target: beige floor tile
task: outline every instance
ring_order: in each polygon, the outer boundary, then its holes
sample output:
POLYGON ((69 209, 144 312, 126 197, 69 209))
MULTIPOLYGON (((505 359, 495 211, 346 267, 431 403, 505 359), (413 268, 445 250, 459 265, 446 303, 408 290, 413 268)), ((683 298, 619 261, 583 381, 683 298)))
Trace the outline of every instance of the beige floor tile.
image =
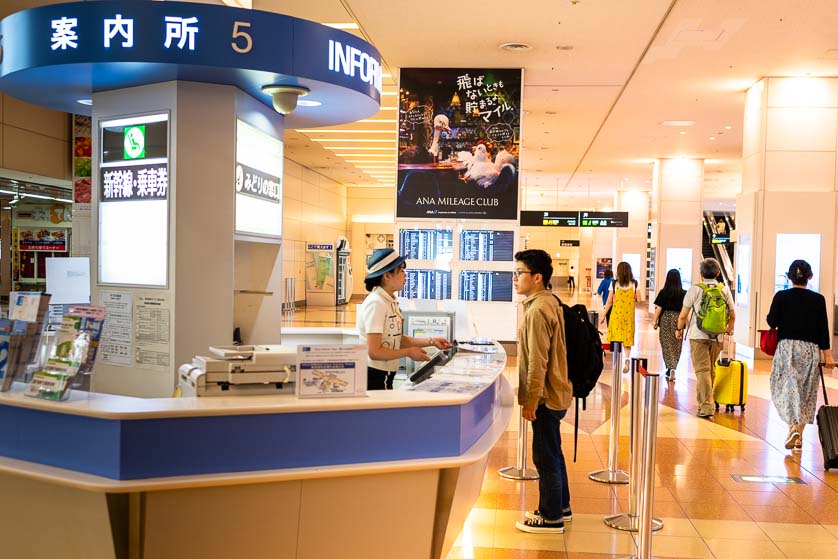
POLYGON ((745 545, 742 540, 728 539, 705 539, 705 542, 708 546, 716 559, 783 559, 786 557, 779 548, 771 541, 750 541, 745 545))
POLYGON ((701 537, 708 539, 743 540, 756 541, 760 540, 769 541, 770 539, 757 523, 749 521, 732 521, 693 519, 692 522, 701 537))
POLYGON ((574 533, 567 531, 564 536, 567 552, 611 553, 609 554, 631 554, 635 552, 635 545, 634 540, 631 535, 624 533, 617 533, 605 534, 585 532, 578 532, 574 533))
POLYGON ((838 539, 838 525, 823 525, 823 527, 831 533, 838 539))
POLYGON ((834 543, 838 544, 838 539, 821 525, 803 524, 773 523, 759 522, 759 526, 773 541, 777 542, 834 543))
POLYGON ((614 533, 614 529, 604 524, 604 519, 606 515, 600 514, 581 514, 574 512, 572 521, 565 524, 566 528, 566 534, 572 532, 576 533, 581 532, 606 533, 614 533))
POLYGON ((685 538, 699 538, 700 534, 691 521, 685 518, 679 518, 663 517, 663 528, 659 531, 655 532, 655 537, 662 536, 685 538))
POLYGON ((461 532, 454 545, 458 547, 492 547, 494 539, 494 535, 496 511, 491 509, 474 508, 469 515, 461 532))
POLYGON ((654 556, 659 557, 676 557, 686 559, 694 558, 697 559, 712 559, 713 555, 710 550, 701 538, 697 537, 679 537, 659 535, 655 534, 652 539, 652 551, 654 556))
POLYGON ((838 540, 833 543, 817 543, 795 542, 775 542, 780 550, 785 554, 788 559, 802 559, 825 558, 831 558, 838 557, 838 540))

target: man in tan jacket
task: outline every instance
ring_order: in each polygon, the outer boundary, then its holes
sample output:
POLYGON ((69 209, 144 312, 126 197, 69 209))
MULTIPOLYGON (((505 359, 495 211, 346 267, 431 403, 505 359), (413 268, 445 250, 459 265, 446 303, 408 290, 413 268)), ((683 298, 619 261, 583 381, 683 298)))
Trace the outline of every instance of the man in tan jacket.
POLYGON ((516 253, 513 281, 517 293, 526 297, 523 303, 524 318, 519 337, 519 384, 518 397, 524 419, 532 422, 532 457, 539 475, 539 507, 534 511, 526 511, 526 520, 516 522, 517 529, 532 533, 564 533, 564 523, 572 519, 566 466, 561 445, 560 424, 572 402, 572 386, 568 379, 564 321, 561 307, 547 286, 553 271, 551 257, 544 250, 532 249, 516 253))

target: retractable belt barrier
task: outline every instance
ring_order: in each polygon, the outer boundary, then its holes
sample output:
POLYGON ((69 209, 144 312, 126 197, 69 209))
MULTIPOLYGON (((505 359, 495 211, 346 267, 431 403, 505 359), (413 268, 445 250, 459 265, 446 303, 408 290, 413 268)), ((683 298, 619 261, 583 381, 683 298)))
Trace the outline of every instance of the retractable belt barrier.
POLYGON ((639 481, 640 489, 638 493, 639 508, 637 548, 636 552, 631 559, 652 559, 653 511, 655 478, 656 444, 658 412, 659 377, 658 373, 648 373, 644 366, 638 366, 637 371, 645 378, 645 395, 642 432, 642 456, 639 481))
POLYGON ((498 474, 503 478, 515 480, 535 480, 539 478, 537 471, 535 469, 526 467, 527 455, 527 437, 528 421, 524 419, 522 413, 519 418, 518 444, 517 459, 516 466, 505 467, 498 470, 498 474))
MULTIPOLYGON (((647 368, 647 358, 632 358, 630 364, 631 385, 630 398, 630 459, 629 482, 629 507, 628 512, 605 517, 604 523, 613 528, 626 531, 638 531, 640 526, 639 507, 640 495, 642 487, 641 478, 641 473, 643 469, 643 445, 644 439, 642 430, 643 408, 642 396, 643 384, 643 373, 647 368)), ((652 518, 652 530, 660 530, 663 526, 663 520, 656 518, 652 518)))
POLYGON ((620 415, 622 390, 621 388, 622 342, 611 342, 611 347, 613 354, 613 366, 610 425, 609 450, 608 465, 607 469, 590 472, 588 478, 598 482, 612 484, 629 484, 629 474, 622 470, 618 470, 620 415))

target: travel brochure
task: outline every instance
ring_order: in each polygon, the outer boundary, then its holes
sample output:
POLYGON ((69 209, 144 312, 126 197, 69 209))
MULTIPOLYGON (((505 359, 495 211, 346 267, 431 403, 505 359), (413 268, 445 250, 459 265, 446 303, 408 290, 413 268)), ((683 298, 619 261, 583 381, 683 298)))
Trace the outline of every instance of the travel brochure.
POLYGON ((38 292, 10 292, 9 319, 0 319, 0 391, 10 391, 15 381, 29 382, 24 393, 28 396, 54 400, 63 400, 69 396, 70 389, 78 380, 92 372, 105 315, 105 309, 101 307, 70 305, 55 331, 44 334, 46 318, 49 310, 50 295, 38 292))

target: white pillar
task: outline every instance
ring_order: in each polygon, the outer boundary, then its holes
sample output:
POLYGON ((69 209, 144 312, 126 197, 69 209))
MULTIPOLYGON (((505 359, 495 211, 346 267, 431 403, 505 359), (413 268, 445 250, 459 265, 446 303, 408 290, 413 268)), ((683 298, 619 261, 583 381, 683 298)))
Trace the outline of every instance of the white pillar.
POLYGON ((760 357, 757 330, 767 328, 766 317, 775 291, 780 288, 790 261, 801 257, 812 264, 815 274, 812 284, 826 299, 831 325, 835 283, 836 212, 838 208, 836 163, 838 158, 838 78, 765 78, 750 88, 746 97, 743 137, 743 169, 742 192, 737 198, 736 229, 736 314, 735 336, 739 352, 749 356, 756 345, 755 357, 760 357), (789 248, 777 250, 784 240, 789 248))

